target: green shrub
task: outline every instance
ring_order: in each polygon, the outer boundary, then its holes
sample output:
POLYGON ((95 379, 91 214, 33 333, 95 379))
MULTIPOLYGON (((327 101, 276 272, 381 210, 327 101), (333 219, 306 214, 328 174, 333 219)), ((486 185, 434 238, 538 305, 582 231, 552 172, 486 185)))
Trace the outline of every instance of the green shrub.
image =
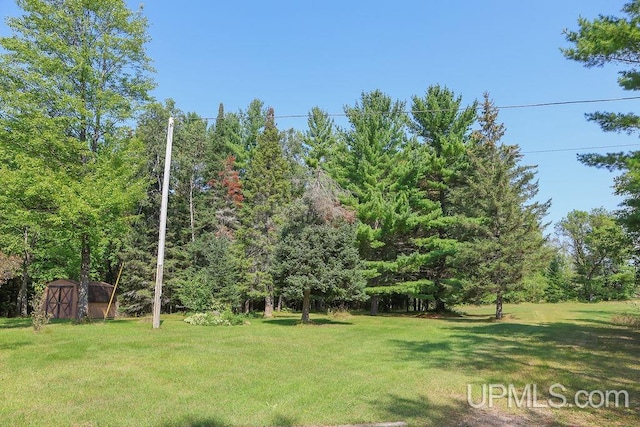
POLYGON ((239 314, 235 314, 230 310, 226 310, 221 313, 217 312, 196 313, 184 319, 185 322, 192 325, 203 326, 232 326, 241 325, 247 323, 246 316, 239 314))

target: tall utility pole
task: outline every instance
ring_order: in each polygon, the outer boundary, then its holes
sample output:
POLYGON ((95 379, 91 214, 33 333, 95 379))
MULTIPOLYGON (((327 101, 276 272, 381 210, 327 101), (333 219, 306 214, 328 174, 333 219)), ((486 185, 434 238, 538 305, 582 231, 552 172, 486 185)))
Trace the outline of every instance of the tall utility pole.
POLYGON ((166 151, 163 181, 159 233, 158 254, 155 289, 153 311, 153 328, 156 329, 160 327, 160 317, 163 271, 165 242, 169 185, 172 145, 174 123, 174 119, 170 117, 168 122, 166 151))

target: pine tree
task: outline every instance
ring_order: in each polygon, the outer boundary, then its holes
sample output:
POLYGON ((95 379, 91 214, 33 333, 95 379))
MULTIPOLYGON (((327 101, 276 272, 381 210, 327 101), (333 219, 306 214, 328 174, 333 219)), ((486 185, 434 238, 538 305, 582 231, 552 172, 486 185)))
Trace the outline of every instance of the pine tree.
POLYGON ((519 285, 527 273, 541 269, 544 262, 542 258, 544 241, 541 222, 550 205, 550 201, 543 203, 534 201, 539 186, 535 180, 535 166, 520 166, 522 157, 518 146, 502 144, 500 141, 504 134, 504 126, 497 122, 497 111, 485 93, 482 112, 479 118, 481 129, 473 134, 473 144, 468 147, 464 186, 458 189, 453 195, 463 214, 476 220, 465 225, 474 224, 470 239, 458 246, 457 261, 469 281, 467 291, 477 301, 488 295, 495 295, 496 319, 502 319, 502 306, 505 295, 519 285))
POLYGON ((428 296, 435 301, 436 310, 444 310, 447 302, 454 302, 459 289, 459 284, 452 263, 459 246, 457 230, 461 225, 461 221, 451 200, 451 192, 460 185, 462 179, 461 172, 464 165, 465 148, 469 140, 470 128, 476 117, 476 103, 463 109, 461 105, 462 99, 445 87, 430 86, 424 97, 413 96, 412 101, 412 117, 411 128, 418 139, 418 144, 412 147, 412 162, 420 167, 417 173, 417 187, 429 202, 421 200, 417 210, 422 213, 421 232, 414 241, 417 247, 418 255, 414 256, 412 262, 418 266, 422 278, 432 282, 428 296), (433 203, 438 204, 435 210, 433 203))
MULTIPOLYGON (((158 234, 167 130, 168 117, 181 119, 184 115, 176 106, 174 101, 170 99, 163 104, 152 102, 138 119, 135 136, 144 143, 146 160, 143 173, 147 182, 146 196, 139 204, 136 217, 119 256, 126 266, 123 270, 120 286, 122 290, 121 306, 126 313, 134 315, 150 312, 153 300, 155 267, 158 244, 158 234)), ((172 289, 165 287, 163 303, 167 303, 166 296, 172 294, 172 289)), ((170 280, 173 272, 167 268, 165 279, 170 280)), ((175 204, 171 197, 169 207, 173 209, 175 204)), ((172 246, 173 238, 167 240, 168 246, 172 246)), ((167 233, 171 236, 174 227, 170 227, 167 233)))
POLYGON ((359 252, 367 268, 367 292, 371 297, 371 313, 377 314, 380 298, 414 292, 416 283, 405 284, 404 272, 399 271, 398 258, 407 252, 412 212, 409 206, 409 198, 412 191, 411 172, 412 168, 406 149, 409 143, 407 136, 408 119, 402 102, 395 102, 381 91, 363 93, 354 107, 344 107, 350 128, 340 130, 337 142, 333 148, 327 120, 321 114, 311 118, 324 131, 315 136, 323 135, 324 141, 317 139, 314 158, 326 169, 339 185, 350 193, 350 197, 344 200, 345 204, 355 210, 358 221, 358 238, 359 252))
POLYGON ((566 255, 559 250, 552 259, 547 268, 544 274, 547 281, 547 286, 544 292, 545 297, 545 301, 553 303, 575 299, 577 295, 571 281, 570 261, 568 260, 566 255))
POLYGON ((225 159, 223 169, 217 172, 217 177, 208 181, 209 189, 209 196, 207 199, 209 205, 215 214, 215 227, 213 230, 217 236, 225 236, 230 239, 234 237, 235 231, 239 225, 238 211, 242 208, 244 198, 242 186, 238 171, 235 166, 235 156, 230 156, 225 159))
POLYGON ((283 209, 291 200, 291 170, 282 150, 281 143, 282 136, 275 124, 273 109, 269 107, 264 131, 257 137, 257 145, 252 151, 253 155, 250 160, 244 183, 245 202, 243 206, 242 219, 243 226, 238 237, 242 243, 248 263, 248 272, 246 279, 249 297, 263 297, 265 301, 265 317, 271 317, 274 305, 274 285, 270 270, 280 225, 283 219, 281 215, 283 209))
MULTIPOLYGON (((608 65, 625 68, 619 72, 618 84, 625 90, 637 91, 640 87, 640 72, 636 66, 640 61, 640 0, 631 0, 623 6, 622 11, 625 16, 599 16, 591 21, 584 18, 578 18, 578 31, 565 30, 566 39, 573 47, 561 49, 566 58, 583 63, 587 67, 601 67, 608 65)), ((632 235, 636 242, 640 241, 640 199, 639 195, 640 183, 640 151, 632 151, 627 153, 608 153, 604 155, 595 153, 578 155, 578 160, 586 165, 621 172, 614 180, 615 194, 625 197, 617 214, 622 223, 632 235)), ((586 114, 587 119, 597 123, 603 131, 632 134, 637 134, 640 129, 640 116, 634 112, 625 113, 605 112, 599 111, 586 114)))
POLYGON ((308 114, 308 129, 304 135, 304 143, 306 147, 306 152, 305 163, 312 169, 323 165, 331 155, 332 150, 335 150, 337 143, 337 138, 335 130, 335 123, 328 113, 318 107, 314 107, 308 114))

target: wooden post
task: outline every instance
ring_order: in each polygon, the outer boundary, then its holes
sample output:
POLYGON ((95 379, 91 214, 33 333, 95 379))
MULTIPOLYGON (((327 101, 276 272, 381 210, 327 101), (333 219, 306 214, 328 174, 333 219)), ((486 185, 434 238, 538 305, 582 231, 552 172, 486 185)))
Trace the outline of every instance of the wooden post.
POLYGON ((153 328, 156 329, 160 327, 160 313, 162 288, 163 270, 165 243, 168 198, 170 171, 174 120, 171 116, 168 123, 165 163, 163 181, 159 232, 158 255, 153 311, 153 328))
POLYGON ((119 281, 123 270, 124 265, 124 261, 121 265, 115 284, 112 292, 110 298, 107 308, 107 309, 104 315, 104 319, 102 320, 106 320, 112 304, 119 281))

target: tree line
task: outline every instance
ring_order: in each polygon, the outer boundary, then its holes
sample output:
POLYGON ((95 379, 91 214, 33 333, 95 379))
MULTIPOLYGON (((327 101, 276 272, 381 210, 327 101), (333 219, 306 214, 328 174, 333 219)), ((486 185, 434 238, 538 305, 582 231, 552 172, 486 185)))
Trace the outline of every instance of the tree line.
POLYGON ((175 119, 162 306, 164 311, 259 310, 266 316, 284 308, 300 309, 306 322, 313 307, 367 308, 374 315, 380 310, 444 310, 461 303, 495 303, 497 319, 502 316, 502 302, 618 299, 632 297, 636 291, 632 229, 607 211, 573 212, 556 226, 562 245, 545 236, 544 219, 551 202, 537 200, 536 166, 525 164, 519 146, 503 142, 505 129, 489 96, 464 106, 462 98, 445 86, 433 85, 406 104, 378 90, 363 92, 353 105, 345 106, 346 125, 340 126, 318 106, 309 111, 306 129, 278 129, 274 109, 257 99, 240 111, 227 111, 221 103, 216 120, 208 121, 193 112, 182 112, 172 99, 160 103, 148 95, 154 86, 149 58, 145 55, 147 21, 140 12, 129 11, 122 0, 95 2, 66 2, 62 9, 53 0, 19 0, 25 15, 7 20, 15 36, 0 38, 0 183, 0 289, 2 314, 27 314, 29 295, 52 279, 67 277, 80 280, 80 316, 85 316, 89 280, 98 279, 113 283, 120 265, 125 264, 120 282, 121 308, 126 314, 139 315, 151 310, 167 123, 170 116, 175 119))

